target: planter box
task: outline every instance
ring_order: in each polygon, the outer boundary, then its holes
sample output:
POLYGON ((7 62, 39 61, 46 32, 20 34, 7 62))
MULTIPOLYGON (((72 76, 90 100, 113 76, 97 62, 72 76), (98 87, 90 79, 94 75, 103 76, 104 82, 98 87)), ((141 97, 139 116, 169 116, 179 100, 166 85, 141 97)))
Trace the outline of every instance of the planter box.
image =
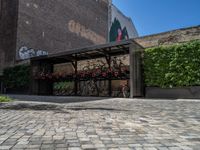
POLYGON ((151 87, 146 87, 145 90, 145 97, 148 98, 161 98, 178 99, 182 98, 185 99, 200 99, 200 86, 191 86, 193 87, 188 87, 172 88, 167 88, 151 87))

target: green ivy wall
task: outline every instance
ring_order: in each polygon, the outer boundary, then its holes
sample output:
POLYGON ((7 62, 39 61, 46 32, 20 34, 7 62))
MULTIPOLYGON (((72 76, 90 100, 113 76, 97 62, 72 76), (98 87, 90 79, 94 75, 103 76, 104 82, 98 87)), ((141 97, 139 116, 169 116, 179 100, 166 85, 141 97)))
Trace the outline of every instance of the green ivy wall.
POLYGON ((146 49, 144 53, 144 70, 145 82, 146 86, 160 87, 167 88, 177 87, 194 86, 199 86, 200 84, 200 40, 196 40, 198 41, 193 41, 185 43, 173 45, 171 46, 163 46, 146 49))

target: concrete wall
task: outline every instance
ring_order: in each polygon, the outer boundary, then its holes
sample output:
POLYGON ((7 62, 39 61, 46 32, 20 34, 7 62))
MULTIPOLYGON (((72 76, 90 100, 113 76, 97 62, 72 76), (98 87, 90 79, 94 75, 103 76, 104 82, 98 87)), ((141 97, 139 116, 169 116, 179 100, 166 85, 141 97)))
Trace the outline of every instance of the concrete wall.
POLYGON ((180 88, 182 87, 172 88, 163 88, 153 87, 149 87, 145 88, 145 97, 148 98, 162 98, 167 99, 165 98, 172 99, 181 99, 179 98, 188 99, 199 99, 200 97, 200 86, 193 86, 191 87, 184 87, 180 88))
POLYGON ((1 4, 0 17, 0 76, 2 73, 2 68, 6 66, 13 65, 15 61, 15 50, 14 52, 16 45, 16 40, 17 22, 18 0, 0 0, 1 4))
POLYGON ((198 26, 191 27, 187 28, 184 28, 167 32, 152 35, 136 38, 135 41, 137 42, 145 48, 153 47, 161 45, 168 45, 176 43, 186 42, 188 41, 200 39, 200 25, 198 26))
POLYGON ((68 50, 76 48, 84 47, 90 45, 106 43, 107 41, 108 25, 107 27, 108 15, 108 0, 85 0, 87 1, 79 0, 19 0, 18 28, 17 37, 17 41, 16 56, 18 60, 25 59, 29 56, 28 52, 32 56, 44 55, 68 50))

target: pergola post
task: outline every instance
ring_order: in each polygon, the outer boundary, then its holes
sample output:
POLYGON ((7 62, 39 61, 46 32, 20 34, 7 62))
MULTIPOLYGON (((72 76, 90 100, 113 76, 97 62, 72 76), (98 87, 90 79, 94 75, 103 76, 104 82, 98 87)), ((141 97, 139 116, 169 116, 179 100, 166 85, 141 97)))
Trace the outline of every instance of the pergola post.
POLYGON ((35 75, 40 71, 39 67, 40 67, 39 63, 40 65, 39 61, 33 61, 32 59, 31 64, 30 76, 31 78, 31 86, 29 90, 30 90, 30 94, 37 95, 39 94, 39 81, 34 79, 35 75))
POLYGON ((52 81, 48 80, 38 80, 34 78, 37 73, 41 72, 41 71, 46 74, 47 73, 52 73, 53 71, 53 66, 50 62, 46 61, 31 61, 31 84, 32 82, 31 86, 30 93, 36 95, 53 95, 53 85, 52 81))
MULTIPOLYGON (((111 77, 109 77, 108 84, 108 95, 111 96, 112 96, 112 82, 111 77)), ((109 55, 107 55, 106 58, 107 63, 110 71, 111 68, 111 56, 109 55)))
POLYGON ((143 80, 142 75, 143 77, 142 68, 142 61, 141 56, 142 48, 138 46, 131 44, 130 47, 129 51, 130 53, 130 96, 131 98, 138 97, 142 97, 144 95, 143 90, 143 80))
POLYGON ((76 60, 74 63, 75 76, 74 87, 74 93, 76 97, 78 93, 78 81, 77 76, 78 72, 77 65, 78 64, 76 60))

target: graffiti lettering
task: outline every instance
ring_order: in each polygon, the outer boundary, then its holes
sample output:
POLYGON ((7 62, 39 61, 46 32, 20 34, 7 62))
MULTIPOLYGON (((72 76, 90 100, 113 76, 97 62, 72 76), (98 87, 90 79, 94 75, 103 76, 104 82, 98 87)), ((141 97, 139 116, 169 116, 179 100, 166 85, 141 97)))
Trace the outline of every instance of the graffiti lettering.
POLYGON ((96 44, 101 44, 106 43, 106 39, 103 36, 99 35, 93 31, 89 29, 88 29, 84 26, 79 23, 74 21, 75 20, 70 20, 68 24, 68 27, 69 31, 77 34, 77 36, 80 36, 89 40, 96 44))
POLYGON ((29 48, 25 46, 24 46, 20 48, 19 51, 19 59, 23 60, 32 58, 33 57, 41 56, 48 55, 48 52, 47 52, 43 50, 35 50, 31 48, 29 48))

